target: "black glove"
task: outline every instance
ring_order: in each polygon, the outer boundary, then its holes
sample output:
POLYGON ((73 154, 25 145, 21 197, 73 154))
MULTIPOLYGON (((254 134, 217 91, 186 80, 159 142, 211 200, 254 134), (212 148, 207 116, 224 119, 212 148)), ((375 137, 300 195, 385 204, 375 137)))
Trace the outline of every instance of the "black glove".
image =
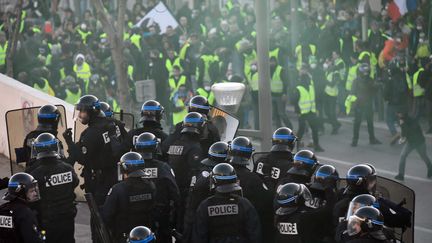
POLYGON ((69 128, 65 130, 66 131, 62 133, 64 134, 62 134, 67 143, 72 142, 72 128, 69 128))

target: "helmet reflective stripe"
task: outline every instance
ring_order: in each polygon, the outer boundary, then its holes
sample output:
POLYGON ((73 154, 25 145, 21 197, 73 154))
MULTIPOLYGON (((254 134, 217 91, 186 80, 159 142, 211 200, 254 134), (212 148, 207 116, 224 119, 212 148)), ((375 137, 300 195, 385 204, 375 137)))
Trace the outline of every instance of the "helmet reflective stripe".
POLYGON ((96 107, 94 108, 100 108, 100 102, 98 101, 97 101, 92 104, 96 107))
POLYGON ((376 220, 371 220, 372 223, 378 225, 384 225, 384 222, 376 220))
POLYGON ((358 179, 364 176, 358 175, 347 175, 347 179, 358 179))
POLYGON ((227 156, 227 154, 219 154, 211 152, 208 153, 208 154, 215 157, 226 158, 227 156))
POLYGON ((233 144, 231 146, 232 150, 236 150, 246 152, 253 152, 253 149, 251 148, 240 146, 233 144))
POLYGON ((55 140, 50 140, 52 141, 47 141, 34 143, 34 146, 39 147, 43 147, 51 145, 57 144, 57 141, 55 140))
POLYGON ((45 114, 41 113, 43 114, 38 114, 38 118, 57 118, 58 116, 59 115, 54 113, 50 114, 45 114))
POLYGON ((104 112, 106 117, 110 117, 114 114, 113 113, 112 111, 107 111, 105 112, 104 112))
POLYGON ((130 165, 135 165, 144 164, 144 160, 127 160, 126 159, 125 164, 130 165))
POLYGON ((184 122, 189 123, 198 123, 203 122, 203 119, 201 118, 185 118, 184 122))
POLYGON ((19 186, 19 182, 9 182, 8 185, 8 187, 18 187, 19 186))
POLYGON ((142 110, 143 111, 157 111, 161 110, 161 107, 159 106, 144 106, 142 110))
POLYGON ((155 239, 154 235, 153 234, 151 235, 146 238, 142 240, 129 240, 130 243, 147 243, 155 239))
POLYGON ((141 142, 136 142, 135 146, 137 147, 146 146, 156 145, 158 143, 155 141, 145 141, 141 142))
POLYGON ((224 180, 230 180, 235 179, 238 177, 235 175, 227 175, 225 176, 218 175, 214 176, 215 179, 224 180))
POLYGON ((312 159, 307 158, 299 156, 295 156, 294 159, 295 162, 296 160, 299 161, 303 162, 307 164, 315 164, 315 161, 312 159))
POLYGON ((331 175, 326 173, 320 172, 319 171, 316 173, 316 177, 325 177, 323 178, 328 177, 331 175))
POLYGON ((379 209, 380 207, 379 203, 378 202, 374 202, 372 205, 373 207, 379 209))
POLYGON ((205 106, 192 103, 189 105, 192 107, 200 108, 201 109, 205 109, 209 110, 211 108, 209 106, 205 106))
POLYGON ((292 197, 282 200, 278 200, 276 201, 280 204, 286 204, 295 200, 295 198, 296 200, 298 196, 292 196, 292 197))
POLYGON ((291 135, 275 135, 274 134, 273 139, 289 140, 294 140, 295 138, 295 136, 291 135))

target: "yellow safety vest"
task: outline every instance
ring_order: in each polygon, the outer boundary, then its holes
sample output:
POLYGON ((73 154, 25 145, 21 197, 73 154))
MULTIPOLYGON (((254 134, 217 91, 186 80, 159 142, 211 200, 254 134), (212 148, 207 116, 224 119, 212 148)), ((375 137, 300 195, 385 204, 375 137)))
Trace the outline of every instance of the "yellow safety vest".
POLYGON ((178 90, 181 85, 186 85, 186 77, 185 75, 181 75, 178 80, 177 83, 173 76, 169 78, 169 86, 171 90, 171 94, 170 97, 173 97, 174 93, 178 90))
POLYGON ((80 36, 83 43, 86 44, 87 44, 87 40, 88 36, 92 34, 92 32, 90 31, 85 32, 82 30, 78 28, 77 31, 80 36))
MULTIPOLYGON (((303 62, 302 49, 302 45, 297 45, 295 49, 295 55, 297 58, 296 66, 297 70, 300 70, 302 62, 303 62)), ((312 55, 315 56, 316 54, 316 46, 312 44, 309 44, 309 47, 312 55)))
POLYGON ((178 57, 173 60, 175 61, 171 61, 168 57, 165 62, 165 66, 169 74, 170 73, 171 73, 174 66, 179 66, 181 71, 183 71, 183 69, 181 65, 181 61, 179 57, 178 57))
POLYGON ((352 107, 352 105, 357 99, 358 98, 354 95, 348 95, 345 101, 346 113, 348 115, 349 115, 352 107))
POLYGON ((6 56, 8 45, 8 41, 6 41, 4 45, 3 44, 3 48, 0 44, 0 65, 5 65, 6 61, 6 56))
POLYGON ((244 72, 246 76, 250 76, 250 71, 252 62, 257 58, 255 50, 253 50, 251 54, 243 54, 244 58, 244 72))
POLYGON ((370 73, 370 77, 373 78, 375 77, 376 70, 376 66, 378 63, 378 61, 375 54, 368 51, 363 51, 359 54, 358 59, 360 61, 361 61, 366 57, 364 56, 369 56, 370 64, 370 69, 371 69, 370 73))
POLYGON ((54 91, 50 85, 47 79, 43 78, 41 79, 44 81, 44 85, 45 86, 41 87, 36 83, 34 83, 33 88, 34 88, 43 92, 49 95, 54 96, 55 96, 55 92, 54 91))
POLYGON ((91 71, 90 66, 87 62, 83 62, 82 66, 79 68, 76 64, 73 66, 73 70, 76 74, 77 78, 82 78, 85 84, 85 93, 89 92, 88 91, 89 82, 91 75, 91 71))
POLYGON ((353 52, 356 52, 356 48, 355 50, 357 39, 358 41, 358 37, 356 36, 352 36, 352 42, 353 48, 353 52))
POLYGON ((134 44, 141 52, 141 36, 138 34, 133 34, 130 38, 131 43, 134 44))
POLYGON ((352 86, 354 81, 357 77, 357 71, 360 64, 358 62, 357 64, 350 67, 349 66, 345 87, 347 91, 351 91, 352 90, 352 86))
POLYGON ((271 92, 274 93, 282 93, 283 91, 283 82, 281 76, 282 67, 279 65, 278 65, 275 70, 272 77, 271 82, 271 92))
MULTIPOLYGON (((209 55, 202 55, 200 58, 203 60, 204 64, 204 76, 203 80, 210 81, 211 81, 209 73, 210 65, 214 62, 219 60, 217 56, 209 55)), ((197 68, 196 74, 197 78, 199 75, 199 71, 197 68)))
POLYGON ((269 58, 273 58, 272 57, 276 58, 277 61, 279 61, 278 56, 279 58, 279 54, 280 48, 275 48, 275 49, 269 52, 269 58))
POLYGON ((127 72, 129 79, 133 81, 134 80, 133 76, 134 72, 134 67, 132 65, 128 65, 127 72))
POLYGON ((298 103, 298 105, 300 109, 300 113, 302 114, 306 114, 310 112, 316 113, 315 95, 315 91, 312 82, 309 86, 309 91, 304 88, 304 87, 300 85, 296 87, 299 92, 300 96, 298 103))
POLYGON ((342 81, 345 77, 346 73, 346 65, 344 61, 342 60, 344 59, 338 58, 337 60, 336 58, 335 65, 337 66, 341 64, 342 62, 343 66, 342 64, 343 67, 340 69, 338 71, 340 75, 342 81))
POLYGON ((120 112, 121 108, 120 110, 120 107, 117 102, 116 99, 112 99, 112 108, 113 112, 120 112))
POLYGON ((413 81, 411 85, 411 82, 408 82, 408 87, 411 91, 412 89, 413 95, 414 97, 418 97, 423 96, 425 91, 418 83, 418 78, 421 72, 425 71, 423 70, 425 69, 421 68, 413 75, 413 81))
POLYGON ((250 86, 252 91, 258 91, 259 87, 259 77, 258 72, 254 72, 256 73, 253 73, 249 79, 248 83, 249 83, 250 86))
POLYGON ((190 43, 187 43, 183 45, 180 50, 179 56, 181 60, 184 60, 186 58, 186 54, 189 47, 190 47, 190 43))
POLYGON ((69 89, 66 89, 65 92, 66 92, 66 96, 65 101, 71 104, 75 105, 78 101, 81 96, 81 89, 78 89, 78 92, 76 93, 71 92, 69 89))
MULTIPOLYGON (((327 95, 334 97, 338 96, 338 84, 333 84, 335 85, 331 86, 327 84, 325 87, 325 90, 324 90, 327 95)), ((335 74, 338 74, 338 71, 334 71, 332 72, 331 72, 326 75, 326 79, 328 82, 332 82, 335 74)))
POLYGON ((173 112, 173 124, 177 124, 183 121, 184 118, 188 113, 187 109, 184 103, 181 99, 177 99, 176 104, 175 102, 175 107, 178 108, 182 108, 182 110, 177 112, 173 112))
POLYGON ((202 88, 198 88, 197 91, 198 94, 206 98, 207 98, 208 101, 210 105, 213 105, 214 104, 215 96, 214 98, 214 93, 211 91, 209 92, 202 88))

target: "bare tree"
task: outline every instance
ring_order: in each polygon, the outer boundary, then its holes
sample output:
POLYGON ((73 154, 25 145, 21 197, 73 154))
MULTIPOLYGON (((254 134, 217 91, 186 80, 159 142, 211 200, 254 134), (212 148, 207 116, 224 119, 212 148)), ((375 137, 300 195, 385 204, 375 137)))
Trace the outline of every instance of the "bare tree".
POLYGON ((18 0, 17 5, 16 3, 15 9, 16 17, 15 22, 11 23, 10 18, 7 18, 7 24, 9 36, 8 45, 6 56, 6 75, 10 77, 13 77, 13 61, 14 53, 16 52, 16 48, 20 32, 21 21, 22 15, 23 0, 18 0))
POLYGON ((92 3, 97 12, 98 18, 101 22, 104 32, 107 34, 110 45, 112 59, 114 63, 116 76, 118 87, 117 96, 118 94, 120 106, 127 112, 130 112, 132 103, 129 97, 130 96, 125 59, 123 53, 123 36, 124 24, 126 5, 126 1, 122 0, 118 1, 118 14, 116 23, 107 12, 101 0, 92 0, 92 3))

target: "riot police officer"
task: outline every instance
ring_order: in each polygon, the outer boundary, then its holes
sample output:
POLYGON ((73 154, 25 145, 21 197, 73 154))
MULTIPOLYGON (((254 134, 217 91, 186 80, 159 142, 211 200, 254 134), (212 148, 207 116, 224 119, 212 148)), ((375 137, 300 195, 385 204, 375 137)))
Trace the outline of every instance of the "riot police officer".
POLYGON ((251 242, 261 242, 261 231, 259 219, 256 211, 252 204, 245 198, 237 194, 241 191, 235 169, 230 164, 222 163, 217 165, 213 168, 211 177, 215 187, 216 194, 208 198, 200 204, 196 213, 196 222, 193 235, 193 242, 199 243, 204 242, 238 242, 242 243, 251 242))
POLYGON ((249 138, 240 136, 233 139, 230 144, 229 154, 230 156, 230 163, 235 169, 240 180, 241 186, 243 190, 244 197, 251 201, 260 216, 263 234, 263 238, 271 240, 272 236, 271 232, 272 228, 271 225, 273 221, 273 215, 271 211, 272 199, 272 193, 256 173, 253 172, 248 168, 251 156, 254 149, 249 138))
POLYGON ((256 161, 255 166, 254 172, 257 173, 271 190, 275 190, 275 188, 283 174, 291 168, 293 160, 293 152, 297 139, 293 132, 290 128, 284 127, 280 127, 273 133, 272 140, 272 146, 269 154, 256 161))
POLYGON ((198 173, 200 162, 204 156, 200 141, 200 136, 205 123, 205 119, 200 113, 194 112, 190 112, 185 117, 183 121, 183 127, 180 138, 170 145, 168 152, 169 159, 168 160, 172 168, 173 168, 177 184, 179 186, 181 198, 179 209, 177 213, 178 217, 177 221, 180 225, 177 228, 181 231, 182 227, 184 211, 190 183, 192 177, 198 173))
POLYGON ((135 226, 142 225, 147 225, 154 228, 154 215, 156 187, 152 181, 144 178, 146 174, 144 170, 145 163, 141 155, 136 152, 128 152, 121 157, 119 164, 122 175, 124 180, 113 186, 107 195, 106 200, 102 208, 102 217, 111 231, 116 242, 125 242, 128 234, 135 226))
POLYGON ((285 174, 280 180, 279 184, 283 184, 291 182, 300 183, 305 184, 310 183, 312 175, 318 167, 319 163, 315 155, 312 151, 308 150, 300 150, 295 154, 294 159, 292 166, 285 174))
MULTIPOLYGON (((202 130, 200 140, 203 151, 208 151, 209 147, 214 143, 220 141, 220 137, 219 132, 215 125, 209 120, 209 116, 210 106, 206 97, 198 95, 191 98, 189 104, 188 108, 188 112, 197 112, 201 114, 204 118, 206 122, 202 130)), ((169 147, 173 141, 177 140, 180 136, 182 128, 182 123, 177 123, 179 124, 175 124, 174 132, 170 135, 163 145, 165 152, 169 147)))
POLYGON ((144 102, 141 108, 141 115, 140 122, 143 126, 139 128, 134 129, 128 132, 128 140, 131 146, 133 142, 134 137, 139 135, 145 132, 149 132, 153 134, 162 141, 163 143, 168 136, 163 130, 161 124, 161 120, 164 113, 164 107, 157 101, 153 100, 149 100, 144 102))
POLYGON ((8 191, 2 199, 8 201, 0 206, 0 243, 21 242, 43 242, 41 232, 38 226, 37 220, 35 215, 28 205, 30 203, 38 201, 40 198, 37 181, 30 175, 26 173, 15 173, 10 179, 8 185, 8 191))
POLYGON ((114 114, 114 113, 110 105, 106 102, 100 102, 101 111, 105 114, 105 118, 106 117, 112 118, 114 114))
MULTIPOLYGON (((137 226, 131 230, 129 234, 127 242, 129 243, 142 242, 148 243, 152 243, 156 242, 156 237, 154 233, 148 227, 142 226, 137 226)), ((161 242, 159 239, 158 242, 161 242)))
POLYGON ((170 166, 166 163, 155 159, 155 156, 158 150, 159 144, 159 139, 153 134, 148 132, 144 132, 135 139, 134 144, 135 151, 139 153, 145 161, 144 168, 145 174, 143 177, 154 182, 158 190, 156 194, 156 207, 157 215, 155 220, 158 222, 159 226, 157 233, 158 237, 158 242, 171 242, 171 228, 174 222, 175 208, 178 204, 180 196, 178 186, 177 186, 173 172, 170 166))
POLYGON ((57 132, 58 124, 61 118, 61 115, 56 106, 50 105, 44 105, 39 109, 37 114, 38 124, 37 128, 33 131, 32 131, 25 137, 23 147, 22 149, 18 150, 17 155, 17 162, 27 162, 26 166, 31 166, 34 161, 31 157, 31 152, 32 142, 36 137, 42 133, 46 132, 50 133, 57 137, 57 132))
POLYGON ((292 183, 288 183, 278 187, 277 191, 276 200, 278 207, 275 213, 275 226, 277 231, 275 242, 320 242, 322 239, 322 235, 319 230, 323 225, 326 218, 330 218, 327 212, 326 208, 330 208, 334 205, 334 201, 329 200, 325 207, 317 210, 311 211, 305 207, 305 202, 312 199, 312 195, 306 186, 302 184, 292 183))
POLYGON ((379 210, 373 207, 369 206, 364 206, 356 211, 356 213, 348 218, 347 234, 353 238, 341 242, 352 243, 390 243, 390 242, 383 230, 384 222, 384 218, 379 210))
POLYGON ((377 179, 376 178, 376 171, 374 167, 369 164, 358 164, 351 167, 348 171, 346 176, 347 186, 343 189, 342 194, 340 200, 336 204, 334 208, 333 215, 333 225, 336 227, 340 221, 344 219, 350 202, 355 196, 362 194, 373 194, 375 191, 377 179))
POLYGON ((210 174, 213 168, 218 164, 222 163, 227 162, 229 145, 225 142, 220 141, 213 144, 209 149, 208 153, 208 157, 201 161, 201 166, 200 173, 193 177, 192 178, 190 186, 189 193, 186 206, 184 222, 183 240, 187 242, 190 241, 192 231, 192 227, 195 222, 195 213, 200 203, 208 197, 212 195, 210 184, 210 174))
POLYGON ((59 159, 58 153, 59 149, 59 142, 51 133, 42 133, 32 142, 33 150, 36 155, 36 163, 37 167, 33 168, 30 173, 38 182, 38 186, 41 194, 41 199, 36 206, 40 225, 46 232, 46 242, 75 242, 74 235, 74 220, 77 211, 74 203, 75 197, 74 189, 78 186, 79 180, 72 166, 59 159))

